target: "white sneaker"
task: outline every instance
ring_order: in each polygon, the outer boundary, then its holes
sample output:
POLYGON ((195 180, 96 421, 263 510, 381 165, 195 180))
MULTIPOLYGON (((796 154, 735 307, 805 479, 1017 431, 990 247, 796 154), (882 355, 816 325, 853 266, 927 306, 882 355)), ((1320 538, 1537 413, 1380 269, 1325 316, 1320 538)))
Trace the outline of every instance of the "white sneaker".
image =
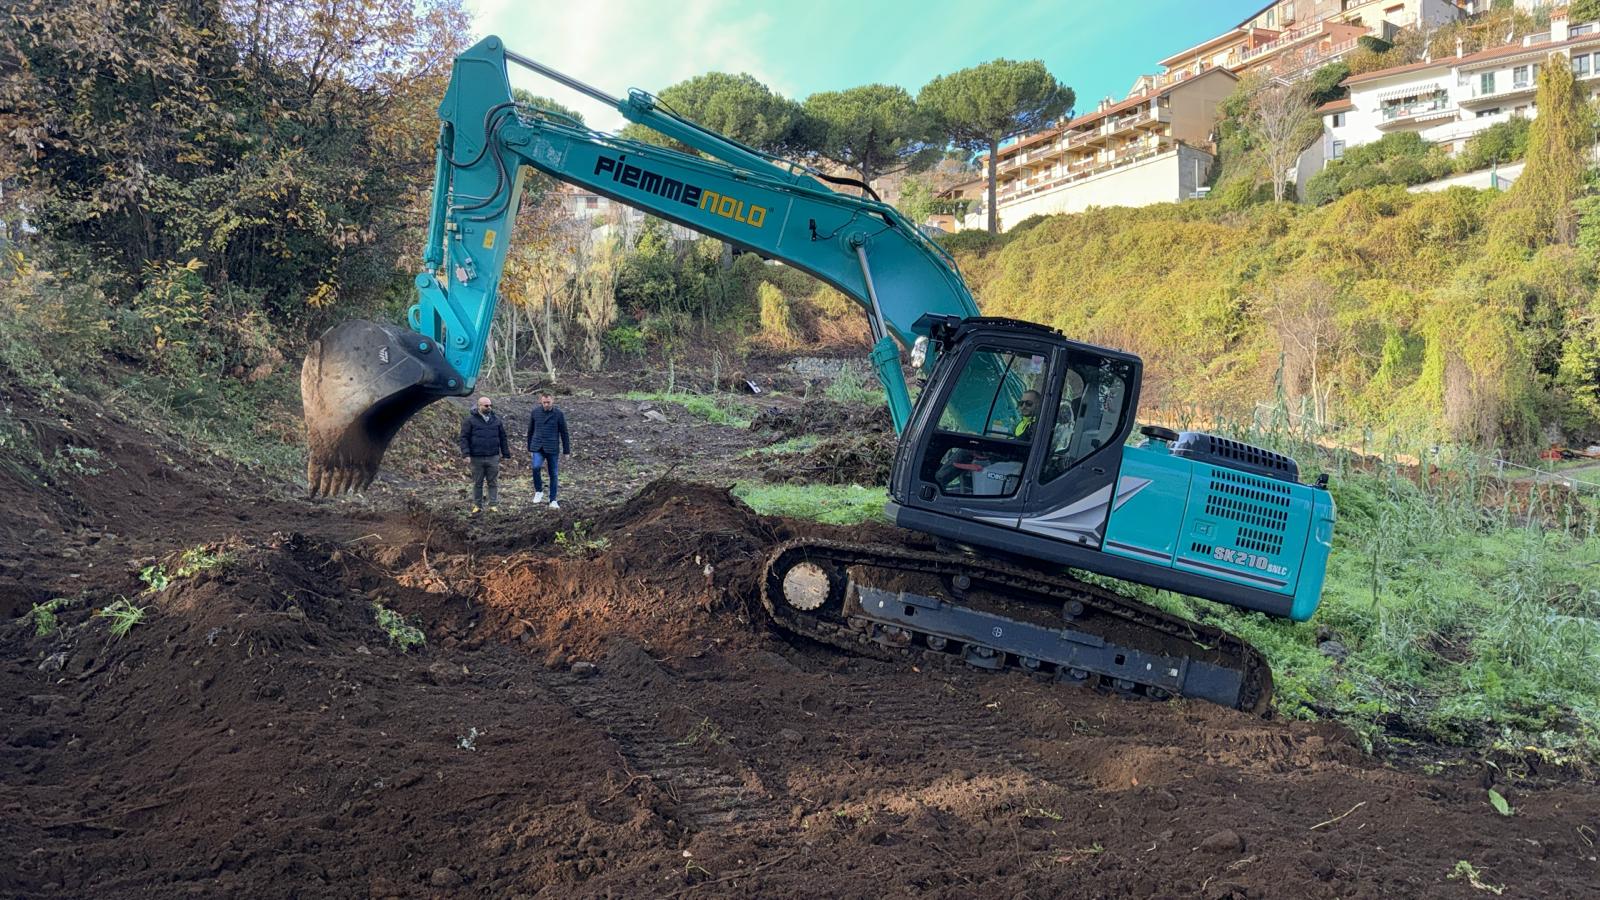
POLYGON ((558 502, 552 499, 549 504, 549 508, 554 509, 560 509, 560 506, 558 502))
POLYGON ((532 499, 535 504, 544 503, 544 491, 537 491, 532 499))

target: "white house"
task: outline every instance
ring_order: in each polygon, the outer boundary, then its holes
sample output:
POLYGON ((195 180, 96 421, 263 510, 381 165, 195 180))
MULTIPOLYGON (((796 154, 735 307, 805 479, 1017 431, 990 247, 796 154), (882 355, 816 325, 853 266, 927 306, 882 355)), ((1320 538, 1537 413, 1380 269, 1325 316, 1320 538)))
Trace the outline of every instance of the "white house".
POLYGON ((1593 22, 1569 26, 1563 10, 1552 15, 1550 31, 1526 36, 1511 44, 1471 54, 1460 54, 1352 76, 1344 81, 1349 97, 1320 107, 1324 127, 1322 137, 1300 158, 1299 183, 1351 148, 1375 141, 1388 134, 1411 131, 1455 154, 1469 138, 1515 116, 1536 116, 1535 99, 1538 70, 1553 53, 1567 56, 1580 85, 1592 92, 1600 88, 1600 28, 1593 22))

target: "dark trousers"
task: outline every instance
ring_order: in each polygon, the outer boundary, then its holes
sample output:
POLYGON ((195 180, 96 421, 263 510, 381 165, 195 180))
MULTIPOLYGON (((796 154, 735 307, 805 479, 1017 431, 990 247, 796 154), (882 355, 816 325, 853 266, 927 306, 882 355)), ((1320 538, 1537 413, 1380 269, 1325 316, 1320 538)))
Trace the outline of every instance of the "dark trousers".
POLYGON ((491 505, 498 504, 498 478, 501 460, 500 456, 472 456, 470 460, 473 483, 473 505, 483 505, 483 490, 486 481, 488 489, 488 501, 491 505))
POLYGON ((540 470, 547 466, 548 470, 550 483, 548 499, 553 502, 557 499, 558 483, 558 465, 559 453, 547 453, 543 451, 536 450, 531 453, 531 466, 533 482, 536 491, 541 493, 544 489, 540 470))

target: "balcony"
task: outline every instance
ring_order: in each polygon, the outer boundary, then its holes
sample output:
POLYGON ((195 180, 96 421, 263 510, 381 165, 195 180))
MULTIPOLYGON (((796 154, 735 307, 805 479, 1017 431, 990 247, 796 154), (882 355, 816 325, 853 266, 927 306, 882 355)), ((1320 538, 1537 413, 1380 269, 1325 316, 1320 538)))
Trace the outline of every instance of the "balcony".
POLYGON ((1473 106, 1532 96, 1536 91, 1536 83, 1532 77, 1518 82, 1507 78, 1485 88, 1480 79, 1473 79, 1470 95, 1462 98, 1459 102, 1465 106, 1473 106))
POLYGON ((1121 168, 1174 150, 1179 146, 1178 142, 1161 136, 1153 143, 1145 143, 1107 154, 1100 158, 1088 160, 1025 179, 1015 180, 997 191, 996 203, 1001 206, 1121 168))
POLYGON ((1307 54, 1297 61, 1284 66, 1278 75, 1288 81, 1296 81, 1308 76, 1325 65, 1341 60, 1358 46, 1358 39, 1352 39, 1333 45, 1326 49, 1307 54))
POLYGON ((1277 38, 1264 44, 1238 52, 1237 58, 1239 66, 1247 65, 1264 57, 1322 33, 1321 18, 1310 25, 1284 32, 1277 38))
POLYGON ((1449 102, 1447 91, 1439 90, 1408 103, 1388 104, 1380 107, 1380 120, 1377 124, 1379 128, 1408 124, 1454 116, 1458 114, 1457 108, 1449 102))

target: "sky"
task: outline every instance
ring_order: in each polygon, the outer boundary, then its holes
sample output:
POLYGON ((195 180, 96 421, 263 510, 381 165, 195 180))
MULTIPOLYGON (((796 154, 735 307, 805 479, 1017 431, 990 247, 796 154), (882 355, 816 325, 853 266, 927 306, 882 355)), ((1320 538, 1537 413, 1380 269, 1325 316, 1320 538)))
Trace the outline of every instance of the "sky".
MULTIPOLYGON (((480 36, 499 35, 510 48, 616 97, 635 86, 653 92, 707 71, 747 72, 778 93, 800 101, 812 93, 875 83, 899 84, 913 94, 934 77, 997 58, 1042 60, 1059 80, 1076 90, 1078 111, 1091 111, 1102 96, 1123 97, 1139 74, 1159 72, 1158 60, 1221 33, 1264 6, 1266 0, 1053 0, 811 0, 802 4, 735 0, 465 0, 480 36)), ((582 111, 589 126, 616 132, 625 123, 620 113, 514 66, 512 83, 582 111)))

